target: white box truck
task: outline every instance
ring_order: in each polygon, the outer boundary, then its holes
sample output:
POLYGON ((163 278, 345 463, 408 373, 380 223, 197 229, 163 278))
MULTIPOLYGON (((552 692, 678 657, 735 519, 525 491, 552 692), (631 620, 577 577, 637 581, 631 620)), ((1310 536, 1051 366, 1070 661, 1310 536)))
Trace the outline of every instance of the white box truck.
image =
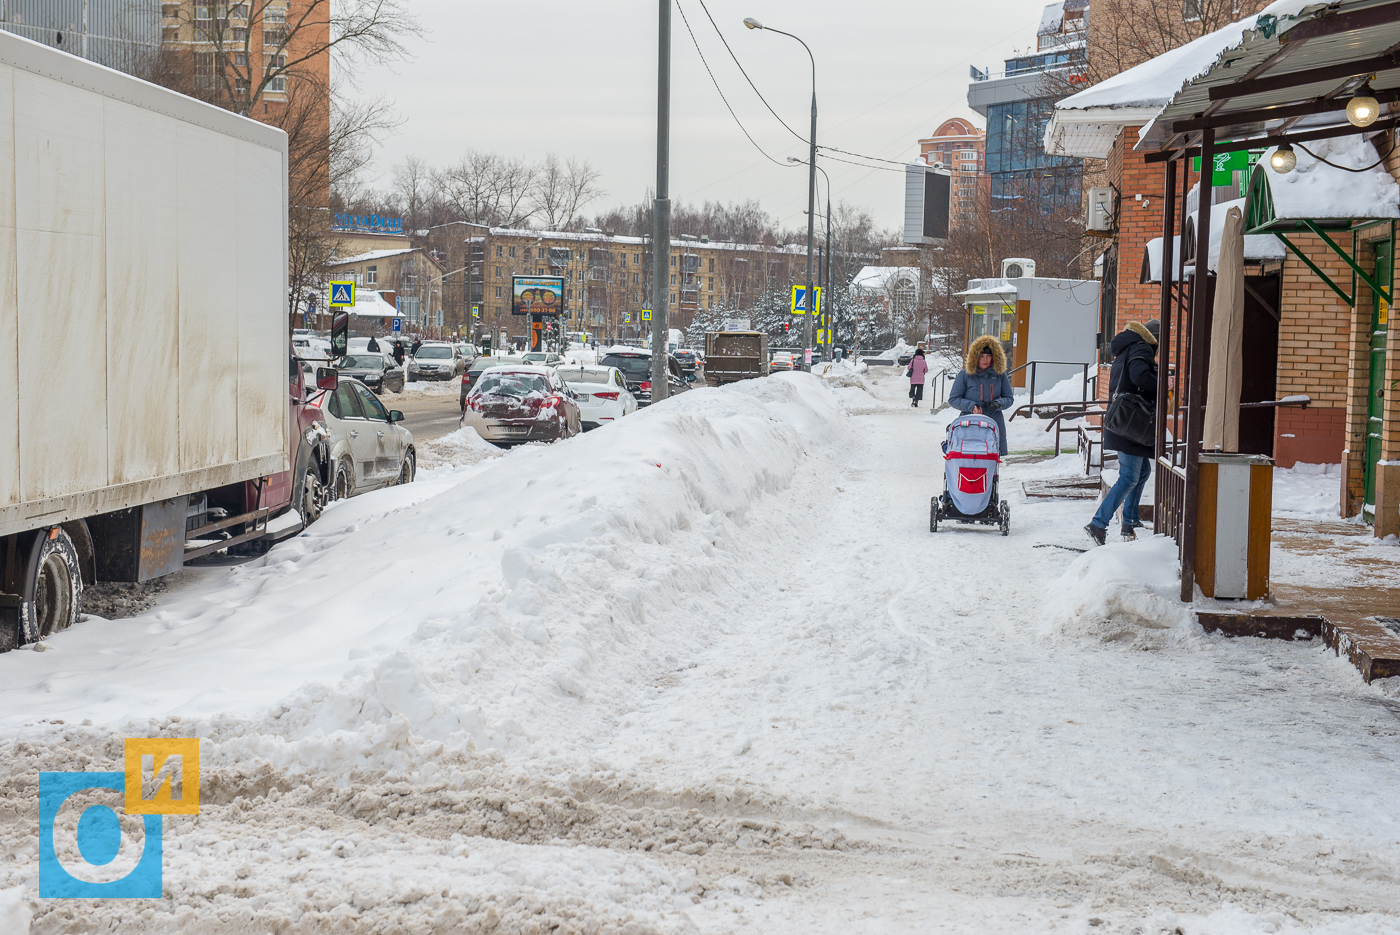
POLYGON ((287 143, 281 131, 8 33, 0 31, 0 651, 41 638, 77 620, 84 581, 145 580, 177 569, 186 557, 186 534, 222 524, 215 536, 253 538, 276 504, 297 503, 290 481, 301 459, 298 409, 288 401, 302 384, 287 345, 287 143))

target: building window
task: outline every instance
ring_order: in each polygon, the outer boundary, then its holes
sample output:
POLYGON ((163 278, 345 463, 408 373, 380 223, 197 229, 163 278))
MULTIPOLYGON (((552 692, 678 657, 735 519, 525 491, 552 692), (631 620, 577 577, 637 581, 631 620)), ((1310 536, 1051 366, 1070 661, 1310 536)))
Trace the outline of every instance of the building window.
POLYGON ((1202 18, 1201 0, 1184 0, 1183 13, 1183 20, 1189 22, 1198 21, 1202 18))
POLYGON ((670 255, 670 265, 674 268, 677 264, 677 255, 670 255))
POLYGON ((708 271, 713 272, 715 268, 715 261, 713 257, 710 257, 708 263, 708 271))
POLYGON ((708 289, 713 292, 714 286, 714 277, 710 276, 708 280, 708 289))
POLYGON ((641 265, 641 254, 633 254, 633 265, 641 265))
POLYGON ((495 278, 499 279, 503 278, 502 269, 499 265, 495 269, 495 278))
POLYGON ((377 266, 369 266, 366 270, 366 284, 371 285, 377 285, 377 266))
POLYGON ((532 259, 532 249, 527 246, 524 250, 523 259, 532 259))
POLYGON ((514 245, 509 248, 509 256, 513 258, 517 256, 517 249, 514 245))
POLYGON ((674 305, 677 304, 677 296, 673 293, 670 297, 670 304, 674 305))
POLYGON ((639 284, 640 280, 640 275, 637 273, 632 273, 632 280, 633 284, 639 284))
POLYGON ((495 298, 503 298, 503 287, 497 286, 495 289, 495 298))
POLYGON ((216 67, 215 52, 194 52, 194 79, 196 88, 210 90, 216 88, 216 67))
POLYGON ((495 254, 497 258, 502 257, 503 253, 503 247, 498 245, 495 249, 495 254))

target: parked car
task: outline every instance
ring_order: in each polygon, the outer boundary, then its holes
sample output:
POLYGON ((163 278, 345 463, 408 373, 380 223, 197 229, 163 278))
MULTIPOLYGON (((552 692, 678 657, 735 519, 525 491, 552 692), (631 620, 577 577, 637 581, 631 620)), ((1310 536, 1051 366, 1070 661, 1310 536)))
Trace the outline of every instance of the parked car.
POLYGON ((532 364, 547 366, 557 366, 565 362, 565 359, 559 354, 552 352, 528 352, 523 355, 524 362, 532 364))
POLYGON ((482 438, 500 447, 536 441, 550 442, 574 436, 581 431, 581 415, 578 400, 554 368, 535 365, 515 364, 491 368, 482 373, 466 398, 460 425, 474 428, 482 438))
MULTIPOLYGON (((608 351, 598 363, 602 366, 614 367, 621 371, 629 390, 635 397, 639 406, 646 406, 650 404, 652 396, 651 367, 651 352, 642 350, 613 350, 608 351)), ((682 375, 679 363, 668 353, 669 396, 689 390, 689 385, 682 375)))
POLYGON ((448 380, 460 375, 468 368, 460 353, 453 345, 443 342, 425 342, 407 362, 407 377, 409 382, 420 380, 448 380))
POLYGON ((473 345, 469 343, 456 343, 454 345, 463 359, 468 368, 472 363, 480 354, 479 350, 473 345))
POLYGON ((465 409, 467 397, 471 389, 484 371, 496 367, 524 363, 520 357, 504 355, 496 356, 482 356, 477 358, 462 377, 459 404, 461 408, 465 409))
POLYGON ((403 392, 405 384, 405 376, 403 370, 395 365, 393 360, 382 353, 365 352, 339 359, 335 365, 341 374, 354 377, 362 382, 377 394, 386 391, 403 392))
POLYGON ((630 414, 638 408, 637 401, 628 388, 620 370, 611 366, 566 364, 556 370, 576 396, 580 410, 583 430, 587 431, 630 414))
POLYGON ((794 353, 787 351, 775 351, 772 355, 770 366, 770 371, 790 371, 794 369, 795 365, 794 353))
POLYGON ((416 456, 412 434, 401 425, 403 413, 397 410, 387 410, 366 385, 352 377, 340 375, 335 390, 324 393, 317 402, 329 431, 330 456, 334 470, 331 495, 336 499, 391 485, 411 482, 416 475, 416 456))

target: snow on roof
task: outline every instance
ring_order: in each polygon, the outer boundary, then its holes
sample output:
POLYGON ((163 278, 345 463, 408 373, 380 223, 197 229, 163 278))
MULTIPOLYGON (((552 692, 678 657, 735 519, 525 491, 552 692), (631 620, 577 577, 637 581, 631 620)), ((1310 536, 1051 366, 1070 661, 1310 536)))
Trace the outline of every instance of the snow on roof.
MULTIPOLYGON (((609 235, 605 233, 591 233, 491 227, 490 234, 494 236, 507 236, 530 237, 542 240, 586 242, 635 246, 650 246, 651 238, 622 235, 609 235)), ((713 240, 705 241, 673 238, 670 245, 674 248, 694 248, 742 251, 765 251, 805 256, 806 246, 801 244, 765 245, 713 240)), ((484 239, 478 238, 464 238, 464 242, 484 239)))
MULTIPOLYGON (((1246 234, 1244 238, 1244 259, 1251 260, 1284 259, 1286 252, 1284 245, 1272 234, 1246 234)), ((1243 199, 1212 205, 1212 234, 1210 250, 1210 271, 1217 270, 1225 213, 1230 205, 1239 205, 1243 211, 1243 199)), ((1149 240, 1144 249, 1144 283, 1156 283, 1161 281, 1162 237, 1149 240)), ((1173 254, 1169 273, 1174 276, 1180 260, 1180 234, 1173 237, 1173 254)))
POLYGON ((1295 14, 1313 3, 1308 0, 1277 0, 1258 14, 1250 16, 1155 57, 1058 102, 1044 134, 1044 149, 1049 154, 1104 158, 1120 127, 1147 125, 1186 83, 1206 73, 1226 51, 1241 44, 1247 30, 1253 30, 1259 17, 1269 15, 1276 17, 1295 14))
POLYGON ((329 265, 334 266, 376 260, 414 252, 417 248, 400 248, 373 251, 333 261, 329 265))
POLYGON ((910 267, 898 267, 864 266, 851 281, 851 288, 857 288, 875 290, 880 290, 888 287, 892 280, 907 279, 912 280, 912 284, 917 287, 919 279, 919 269, 910 267))
POLYGON ((393 317, 399 314, 396 306, 385 301, 379 291, 356 289, 355 294, 356 304, 350 308, 350 315, 364 317, 393 317))
POLYGON ((1283 175, 1273 170, 1269 158, 1275 150, 1269 149, 1258 162, 1267 176, 1276 218, 1400 218, 1400 187, 1385 169, 1372 143, 1358 134, 1308 143, 1306 151, 1302 145, 1295 146, 1296 165, 1293 171, 1283 175), (1329 165, 1310 155, 1308 150, 1336 165, 1329 165))
POLYGON ((1013 295, 1017 293, 1016 287, 1008 279, 1000 278, 970 279, 968 289, 953 294, 957 296, 1004 295, 1013 295))
POLYGON ((1044 7, 1037 35, 1042 36, 1059 32, 1063 22, 1064 0, 1060 0, 1044 7))

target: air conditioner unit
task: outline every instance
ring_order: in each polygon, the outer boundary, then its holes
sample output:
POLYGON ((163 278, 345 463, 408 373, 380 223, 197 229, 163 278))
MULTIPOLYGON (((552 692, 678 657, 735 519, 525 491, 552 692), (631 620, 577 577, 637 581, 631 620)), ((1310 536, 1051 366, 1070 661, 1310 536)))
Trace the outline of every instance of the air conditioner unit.
POLYGON ((1007 258, 1002 261, 1002 278, 1006 279, 1027 277, 1034 278, 1036 274, 1036 261, 1028 258, 1007 258))
POLYGON ((1085 210, 1084 226, 1086 231, 1108 233, 1115 229, 1115 203, 1114 192, 1111 187, 1093 187, 1089 189, 1085 210))

